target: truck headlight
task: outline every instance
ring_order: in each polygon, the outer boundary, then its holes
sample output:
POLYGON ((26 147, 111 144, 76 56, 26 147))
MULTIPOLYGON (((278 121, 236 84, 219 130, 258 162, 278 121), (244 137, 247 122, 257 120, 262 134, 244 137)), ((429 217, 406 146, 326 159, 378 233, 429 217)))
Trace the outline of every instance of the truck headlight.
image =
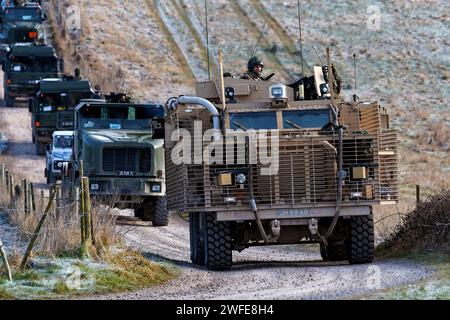
POLYGON ((99 190, 99 184, 91 184, 91 190, 95 191, 99 190))
POLYGON ((151 191, 156 193, 160 193, 161 191, 161 183, 152 183, 151 186, 151 191))
POLYGON ((270 97, 273 99, 287 99, 287 93, 286 86, 282 84, 277 84, 270 87, 269 90, 270 97))
POLYGON ((246 181, 246 176, 242 173, 241 173, 237 175, 235 179, 237 184, 244 184, 246 181))

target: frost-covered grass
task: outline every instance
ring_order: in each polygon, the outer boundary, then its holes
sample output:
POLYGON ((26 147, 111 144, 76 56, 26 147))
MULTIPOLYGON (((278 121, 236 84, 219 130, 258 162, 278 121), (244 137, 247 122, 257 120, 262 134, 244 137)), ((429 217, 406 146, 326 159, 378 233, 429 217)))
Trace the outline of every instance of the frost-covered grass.
POLYGON ((436 253, 414 257, 411 259, 436 269, 436 271, 433 276, 425 280, 415 283, 396 288, 390 289, 367 296, 362 297, 363 299, 392 300, 450 300, 450 253, 440 254, 436 253))
POLYGON ((14 282, 10 283, 4 278, 0 278, 0 299, 56 299, 73 298, 105 293, 130 291, 161 284, 175 277, 177 272, 174 266, 156 264, 151 262, 136 252, 126 251, 112 255, 103 262, 98 262, 91 260, 70 258, 48 259, 40 258, 33 261, 31 269, 24 271, 16 271, 13 276, 14 282))

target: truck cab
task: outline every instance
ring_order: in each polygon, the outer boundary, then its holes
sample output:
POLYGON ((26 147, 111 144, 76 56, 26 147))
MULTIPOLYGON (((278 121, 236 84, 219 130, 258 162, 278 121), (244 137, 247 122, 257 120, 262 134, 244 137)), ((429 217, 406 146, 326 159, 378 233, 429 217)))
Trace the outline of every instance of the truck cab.
POLYGON ((43 21, 45 20, 45 16, 41 8, 38 4, 33 3, 26 6, 5 6, 0 13, 0 43, 6 45, 18 43, 45 42, 45 33, 43 25, 43 21))
POLYGON ((34 96, 37 85, 40 80, 46 78, 56 78, 59 74, 60 65, 53 46, 36 46, 32 44, 14 44, 9 49, 3 64, 4 78, 4 98, 7 107, 13 107, 16 99, 21 98, 26 100, 27 104, 29 98, 34 96))
POLYGON ((89 178, 91 196, 112 206, 134 209, 136 216, 144 220, 151 220, 154 226, 164 226, 168 224, 168 215, 166 203, 166 190, 164 152, 164 109, 162 105, 154 104, 119 103, 110 103, 92 100, 81 102, 75 109, 75 134, 74 157, 71 167, 71 181, 76 184, 81 173, 89 178))
POLYGON ((77 80, 69 78, 50 78, 40 80, 36 87, 34 96, 29 102, 29 108, 32 113, 31 122, 33 141, 36 145, 36 153, 42 156, 45 152, 45 145, 51 143, 52 139, 52 135, 55 130, 74 130, 74 112, 75 108, 81 100, 93 97, 94 93, 91 87, 89 80, 77 80))
POLYGON ((55 183, 62 178, 64 168, 67 171, 67 165, 72 159, 73 150, 74 132, 72 131, 55 131, 52 135, 52 142, 46 146, 46 161, 45 176, 47 179, 47 184, 51 185, 55 183))

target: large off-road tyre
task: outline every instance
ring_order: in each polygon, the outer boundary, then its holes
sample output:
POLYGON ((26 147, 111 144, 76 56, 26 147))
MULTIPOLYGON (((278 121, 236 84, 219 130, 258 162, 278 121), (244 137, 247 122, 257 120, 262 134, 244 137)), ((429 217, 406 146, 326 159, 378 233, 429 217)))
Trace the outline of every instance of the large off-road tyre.
POLYGON ((204 247, 205 253, 205 265, 210 270, 217 270, 219 271, 230 270, 232 266, 232 246, 230 222, 217 222, 215 214, 206 212, 205 217, 204 239, 205 239, 204 247))
POLYGON ((54 175, 50 172, 48 172, 47 175, 46 179, 47 181, 47 185, 54 185, 56 184, 56 180, 54 175))
POLYGON ((350 218, 349 223, 349 235, 347 240, 348 260, 351 264, 356 264, 369 263, 373 261, 374 257, 374 227, 372 214, 367 216, 355 216, 350 218))
POLYGON ((155 201, 154 202, 154 211, 152 220, 153 226, 167 226, 169 223, 169 214, 167 206, 167 198, 165 197, 157 197, 155 201))
POLYGON ((6 107, 10 108, 14 107, 14 103, 15 99, 8 96, 6 96, 5 99, 5 103, 6 107))
POLYGON ((36 154, 39 156, 44 156, 46 153, 46 144, 38 142, 35 144, 36 150, 36 154))
POLYGON ((191 260, 194 265, 205 266, 205 256, 203 236, 201 225, 201 220, 205 215, 202 213, 190 213, 189 216, 190 243, 190 256, 191 260))

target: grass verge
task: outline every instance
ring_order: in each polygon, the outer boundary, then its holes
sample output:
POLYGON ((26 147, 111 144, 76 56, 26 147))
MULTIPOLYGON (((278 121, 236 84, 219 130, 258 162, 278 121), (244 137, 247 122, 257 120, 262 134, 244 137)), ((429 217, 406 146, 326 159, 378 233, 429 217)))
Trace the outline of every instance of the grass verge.
POLYGON ((362 297, 362 299, 391 300, 450 300, 450 254, 433 253, 414 256, 409 256, 409 258, 417 262, 425 265, 436 270, 433 276, 427 279, 415 283, 402 286, 397 288, 393 288, 362 297))
POLYGON ((10 283, 4 278, 0 278, 0 300, 21 299, 64 299, 82 297, 99 294, 117 293, 137 290, 162 284, 176 277, 179 273, 174 266, 158 264, 151 262, 135 251, 125 251, 108 256, 104 262, 99 263, 91 260, 83 260, 71 258, 45 259, 38 259, 33 261, 31 269, 21 272, 15 272, 13 276, 14 282, 10 283))

